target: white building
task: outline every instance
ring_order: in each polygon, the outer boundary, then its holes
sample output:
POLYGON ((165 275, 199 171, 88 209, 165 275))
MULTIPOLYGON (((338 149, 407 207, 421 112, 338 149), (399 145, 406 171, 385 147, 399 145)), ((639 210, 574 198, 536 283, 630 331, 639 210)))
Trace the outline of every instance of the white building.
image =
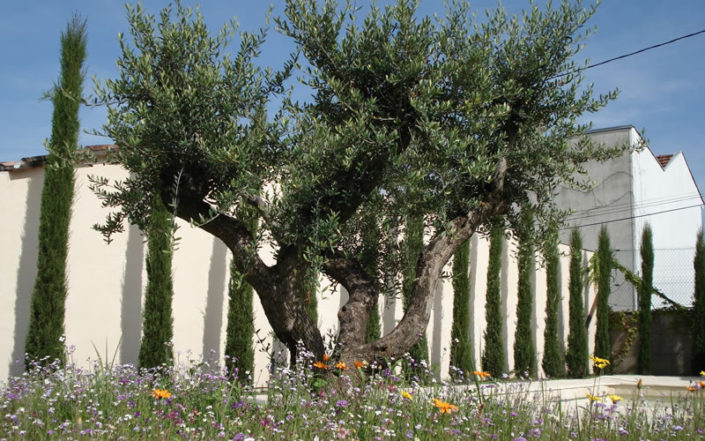
MULTIPOLYGON (((580 228, 584 249, 597 250, 600 226, 605 225, 609 233, 611 245, 620 263, 637 274, 641 274, 640 246, 642 233, 646 223, 650 224, 653 233, 654 259, 654 286, 673 300, 684 305, 692 305, 693 291, 693 258, 697 232, 702 226, 702 212, 703 200, 682 152, 666 155, 655 155, 649 147, 644 145, 642 149, 626 152, 620 157, 604 163, 591 163, 587 164, 588 176, 596 186, 588 192, 562 188, 558 196, 559 205, 574 212, 568 219, 568 227, 563 230, 561 236, 563 242, 567 243, 572 227, 580 228)), ((634 148, 644 144, 642 137, 632 125, 594 130, 589 133, 596 142, 608 145, 628 145, 634 148)), ((634 310, 638 307, 635 289, 617 272, 609 303, 615 310, 634 310)), ((661 305, 660 301, 654 300, 654 306, 661 305)))
MULTIPOLYGON (((129 363, 137 363, 141 333, 141 318, 146 280, 144 238, 136 227, 116 236, 111 244, 106 244, 100 234, 92 229, 92 225, 103 221, 107 213, 89 187, 88 175, 96 175, 118 180, 127 176, 126 171, 118 165, 100 162, 94 165, 84 164, 76 168, 76 187, 71 218, 67 276, 68 292, 65 323, 66 345, 76 347, 71 359, 84 366, 88 359, 129 363)), ((25 338, 28 330, 30 300, 36 273, 40 200, 43 182, 43 157, 37 157, 14 163, 0 163, 0 282, 0 384, 7 376, 21 373, 25 338)), ((199 229, 178 220, 180 242, 173 259, 174 296, 173 301, 174 348, 178 362, 200 361, 210 357, 222 360, 227 316, 229 252, 223 243, 199 229)), ((452 281, 444 279, 434 298, 432 315, 427 330, 430 360, 442 377, 448 374, 453 301, 452 281)), ((478 362, 484 344, 486 275, 488 263, 488 239, 476 235, 472 238, 470 263, 472 320, 471 333, 478 362)), ((516 244, 508 240, 503 247, 501 279, 501 290, 507 370, 512 371, 514 334, 516 322, 517 288, 516 244)), ((267 381, 269 356, 265 349, 272 343, 272 333, 258 299, 254 295, 255 328, 260 330, 255 343, 255 384, 262 385, 267 381)), ((533 335, 540 367, 543 350, 546 293, 545 270, 537 268, 534 279, 533 335)), ((319 328, 324 336, 337 329, 337 311, 348 299, 344 290, 318 292, 319 328)), ((568 334, 568 249, 562 246, 561 273, 562 302, 559 306, 559 327, 565 342, 568 334)), ((389 332, 402 317, 401 302, 397 296, 379 300, 383 335, 389 332)), ((594 290, 592 286, 585 286, 585 310, 594 301, 594 290)), ((590 326, 589 344, 592 348, 595 321, 590 326)), ((110 146, 93 146, 92 150, 101 153, 110 146)), ((264 259, 272 251, 262 250, 264 259)), ((321 286, 330 286, 329 282, 322 281, 321 286)))

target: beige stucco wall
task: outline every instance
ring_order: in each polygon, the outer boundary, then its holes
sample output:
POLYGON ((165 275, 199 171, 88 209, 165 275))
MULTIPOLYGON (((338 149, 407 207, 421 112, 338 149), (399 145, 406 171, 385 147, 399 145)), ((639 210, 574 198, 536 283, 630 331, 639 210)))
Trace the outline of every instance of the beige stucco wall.
MULTIPOLYGON (((81 365, 96 359, 121 363, 136 363, 141 332, 141 315, 146 277, 144 265, 145 250, 143 237, 137 228, 132 227, 109 244, 90 226, 103 220, 107 212, 89 188, 88 176, 92 174, 117 179, 126 177, 126 172, 117 165, 99 165, 79 167, 76 172, 76 190, 70 232, 70 248, 68 260, 68 296, 66 306, 66 345, 73 348, 72 359, 81 365)), ((0 227, 3 233, 0 237, 0 277, 3 281, 0 296, 0 379, 21 372, 23 366, 14 361, 22 358, 29 314, 29 302, 36 271, 38 217, 43 178, 42 167, 0 172, 0 227)), ((227 313, 227 293, 230 253, 222 243, 195 227, 179 221, 179 240, 173 263, 174 291, 173 309, 175 354, 179 362, 196 362, 212 358, 222 361, 227 313)), ((451 281, 447 277, 438 288, 427 333, 431 361, 443 376, 447 375, 450 354, 453 299, 451 281)), ((476 361, 480 361, 485 323, 484 310, 488 247, 487 239, 476 234, 471 241, 471 305, 473 317, 471 333, 474 343, 476 361)), ((504 248, 502 278, 502 310, 504 315, 507 367, 511 371, 513 363, 512 349, 516 319, 516 300, 517 272, 515 259, 516 243, 507 240, 504 248)), ((255 296, 255 371, 252 376, 257 384, 265 384, 269 371, 269 351, 274 348, 271 329, 264 316, 259 300, 255 296)), ((319 295, 319 326, 324 336, 333 335, 337 329, 337 311, 348 299, 343 288, 331 289, 331 282, 322 277, 319 295)), ((535 281, 534 339, 536 343, 539 367, 543 350, 543 326, 545 307, 545 273, 537 266, 535 281)), ((389 333, 403 315, 400 297, 379 298, 383 334, 389 333)), ((564 246, 561 267, 562 279, 561 328, 567 338, 568 326, 568 251, 564 246)), ((594 291, 588 286, 586 300, 586 313, 592 303, 594 291)), ((271 263, 271 249, 261 251, 271 263)), ((594 319, 590 333, 594 335, 594 319)))

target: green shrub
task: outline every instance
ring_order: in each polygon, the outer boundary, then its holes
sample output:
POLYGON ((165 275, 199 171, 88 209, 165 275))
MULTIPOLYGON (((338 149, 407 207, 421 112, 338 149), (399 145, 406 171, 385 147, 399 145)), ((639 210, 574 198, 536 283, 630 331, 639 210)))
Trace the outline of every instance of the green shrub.
POLYGON ((695 277, 694 288, 693 327, 692 326, 693 344, 693 374, 696 374, 705 369, 705 239, 702 228, 698 233, 695 247, 694 266, 695 277))
MULTIPOLYGON (((416 276, 416 270, 419 256, 423 249, 424 221, 422 217, 412 217, 407 218, 404 248, 404 260, 402 288, 403 288, 403 304, 405 311, 410 300, 416 276)), ((409 352, 412 359, 417 363, 428 359, 428 347, 425 332, 409 352)))
POLYGON ((238 271, 235 265, 231 264, 230 269, 230 278, 228 294, 228 308, 225 349, 224 349, 227 372, 232 375, 237 371, 237 376, 240 381, 248 381, 252 380, 245 373, 254 371, 254 354, 253 343, 254 331, 253 296, 253 289, 244 279, 244 275, 238 271))
MULTIPOLYGON (((598 265, 597 270, 597 315, 594 356, 610 360, 612 359, 611 351, 609 321, 609 299, 611 287, 611 277, 613 256, 610 247, 610 240, 606 227, 603 226, 600 231, 597 258, 598 265)), ((594 368, 595 373, 601 372, 606 375, 612 371, 611 366, 607 366, 606 368, 601 370, 594 368)))
POLYGON ((554 226, 543 250, 546 268, 546 274, 547 292, 545 324, 544 335, 544 351, 542 365, 545 375, 551 378, 560 378, 565 376, 565 359, 562 336, 559 335, 558 320, 558 307, 561 301, 560 282, 558 275, 560 261, 558 249, 558 237, 557 228, 554 226))
POLYGON ((474 349, 470 331, 472 313, 470 303, 469 259, 470 251, 470 241, 466 240, 454 254, 452 271, 453 299, 453 319, 451 331, 450 365, 464 372, 475 370, 474 349))
POLYGON ((500 283, 501 259, 504 235, 503 228, 495 227, 491 233, 490 239, 489 260, 487 274, 486 297, 485 311, 486 315, 486 327, 484 335, 485 346, 482 356, 482 368, 496 378, 500 376, 505 372, 504 340, 502 332, 501 298, 500 283))
POLYGON ((571 237, 571 254, 569 276, 569 326, 568 347, 566 357, 568 376, 574 378, 581 378, 586 376, 587 372, 588 350, 588 343, 585 323, 583 287, 583 282, 582 241, 578 229, 573 229, 571 237))
POLYGON ((61 70, 59 83, 55 86, 52 94, 53 108, 51 137, 47 146, 49 152, 44 170, 44 178, 39 225, 37 275, 33 289, 30 307, 29 328, 25 343, 25 352, 30 360, 43 359, 46 363, 58 359, 62 364, 65 360, 63 339, 64 331, 65 301, 67 296, 66 277, 66 260, 68 252, 68 237, 74 186, 74 163, 78 146, 79 122, 79 105, 82 95, 82 85, 83 79, 82 66, 86 56, 86 22, 75 15, 61 36, 61 70))
POLYGON ((652 236, 652 232, 650 227, 647 223, 643 231, 641 244, 642 272, 641 276, 642 282, 639 286, 638 298, 639 300, 639 335, 638 370, 639 374, 647 375, 651 373, 651 295, 653 287, 653 268, 654 260, 652 236))
POLYGON ((139 355, 139 368, 153 368, 165 365, 170 366, 173 361, 172 339, 173 335, 172 302, 173 293, 172 270, 172 256, 173 252, 172 241, 172 216, 159 195, 153 195, 152 204, 147 234, 148 244, 148 254, 146 258, 147 282, 143 315, 143 332, 139 355))
POLYGON ((521 215, 519 231, 519 246, 517 259, 518 265, 517 310, 516 308, 517 322, 515 331, 514 352, 514 370, 517 376, 531 378, 535 378, 537 371, 536 351, 533 336, 531 320, 533 305, 533 295, 532 278, 534 270, 534 250, 530 238, 533 226, 533 217, 530 213, 526 212, 521 215))

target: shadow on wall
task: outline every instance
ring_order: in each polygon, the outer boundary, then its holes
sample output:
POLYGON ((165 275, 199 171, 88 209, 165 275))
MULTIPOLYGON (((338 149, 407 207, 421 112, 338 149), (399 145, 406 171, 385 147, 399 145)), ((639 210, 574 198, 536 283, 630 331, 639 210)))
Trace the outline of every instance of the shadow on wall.
POLYGON ((121 328, 122 334, 120 346, 120 363, 125 364, 133 364, 137 365, 141 340, 142 294, 142 276, 144 261, 144 243, 142 234, 136 226, 130 226, 126 247, 124 277, 122 287, 121 320, 121 328))
POLYGON ((223 311, 226 285, 227 257, 227 248, 223 242, 214 238, 210 264, 206 305, 204 316, 203 347, 202 353, 204 358, 208 360, 220 358, 221 338, 221 333, 223 325, 223 311))
POLYGON ((28 179, 24 232, 18 270, 15 297, 15 311, 14 344, 9 367, 10 376, 20 375, 24 370, 24 356, 25 340, 27 335, 30 313, 31 296, 36 277, 38 252, 38 233, 41 195, 43 184, 43 173, 36 173, 32 176, 27 173, 10 173, 11 179, 28 179))

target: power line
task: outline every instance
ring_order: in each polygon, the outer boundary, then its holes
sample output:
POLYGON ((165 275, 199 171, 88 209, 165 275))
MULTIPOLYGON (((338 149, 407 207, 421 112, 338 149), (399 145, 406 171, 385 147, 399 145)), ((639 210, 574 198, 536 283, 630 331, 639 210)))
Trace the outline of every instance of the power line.
POLYGON ((575 225, 562 227, 561 230, 569 229, 574 228, 580 228, 622 221, 634 219, 648 216, 660 214, 682 210, 692 208, 698 207, 702 207, 702 204, 693 205, 654 212, 637 215, 630 216, 622 218, 609 220, 587 224, 575 225))
POLYGON ((705 33, 705 29, 675 38, 671 40, 647 47, 625 54, 583 67, 570 71, 564 72, 548 78, 550 80, 560 78, 569 75, 569 74, 581 72, 585 70, 604 65, 609 63, 636 55, 650 50, 674 43, 678 41, 696 36, 705 33))
POLYGON ((635 203, 627 202, 616 204, 606 204, 575 211, 565 220, 573 221, 623 212, 626 211, 639 210, 648 208, 675 204, 679 202, 684 202, 697 200, 702 201, 703 194, 696 192, 693 192, 657 198, 645 199, 635 203))

